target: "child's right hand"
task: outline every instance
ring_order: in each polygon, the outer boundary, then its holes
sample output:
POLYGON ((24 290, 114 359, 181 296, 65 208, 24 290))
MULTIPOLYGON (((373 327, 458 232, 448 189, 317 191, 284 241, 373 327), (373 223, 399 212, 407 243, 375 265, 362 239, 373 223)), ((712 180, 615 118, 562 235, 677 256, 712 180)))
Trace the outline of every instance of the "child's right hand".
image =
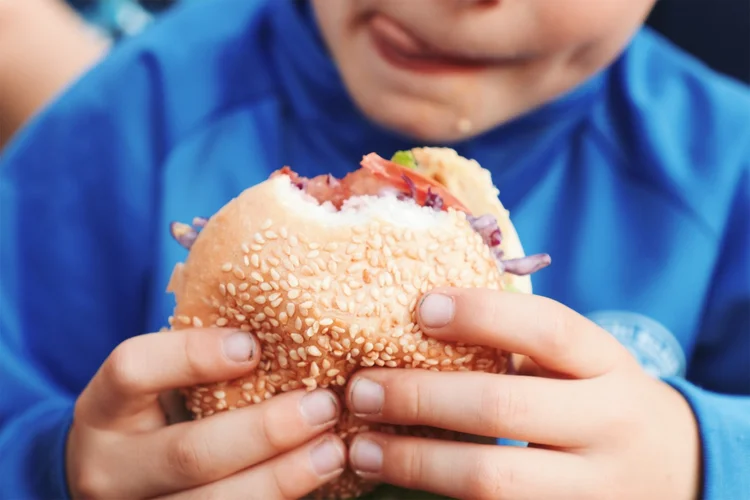
POLYGON ((206 419, 169 425, 159 402, 160 393, 191 385, 235 378, 255 368, 258 361, 257 341, 247 333, 204 329, 149 334, 126 340, 113 351, 78 399, 68 440, 66 466, 70 490, 73 498, 254 498, 267 500, 300 498, 339 475, 345 465, 345 449, 341 440, 328 432, 337 420, 340 407, 332 393, 321 390, 310 392, 298 391, 277 396, 262 403, 215 415, 206 419))

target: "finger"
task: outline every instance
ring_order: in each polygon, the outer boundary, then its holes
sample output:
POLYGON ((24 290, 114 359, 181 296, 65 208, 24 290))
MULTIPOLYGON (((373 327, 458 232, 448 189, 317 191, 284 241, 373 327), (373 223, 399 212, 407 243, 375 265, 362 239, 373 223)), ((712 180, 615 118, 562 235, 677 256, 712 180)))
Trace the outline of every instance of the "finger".
POLYGON ((171 500, 201 500, 207 498, 265 500, 296 500, 305 496, 339 476, 343 472, 346 462, 346 451, 343 443, 337 436, 326 435, 321 438, 258 466, 236 474, 225 479, 203 486, 164 497, 171 500))
POLYGON ((609 372, 618 364, 629 358, 626 351, 615 339, 593 323, 557 302, 538 296, 481 289, 445 289, 429 293, 421 300, 419 311, 419 323, 424 333, 435 338, 489 346, 528 356, 545 369, 581 378, 590 378, 609 372))
POLYGON ((423 425, 481 436, 511 439, 562 447, 578 447, 589 444, 597 427, 594 423, 600 412, 595 394, 585 381, 572 381, 516 376, 506 376, 474 372, 438 372, 423 370, 372 369, 360 372, 350 383, 347 395, 347 405, 355 415, 363 419, 400 425, 423 425))
POLYGON ((275 457, 300 446, 333 427, 339 416, 339 405, 333 393, 324 389, 310 392, 297 391, 276 396, 259 404, 214 415, 206 419, 178 424, 147 435, 129 436, 122 445, 121 456, 145 457, 143 461, 131 462, 139 470, 140 480, 136 483, 130 481, 131 474, 123 473, 118 490, 127 493, 123 496, 142 498, 191 488, 216 481, 275 457), (149 462, 149 467, 143 467, 144 460, 149 462))
POLYGON ((363 478, 381 481, 407 488, 426 491, 452 498, 473 499, 489 499, 542 498, 546 500, 595 498, 592 476, 583 457, 557 451, 451 442, 381 434, 361 434, 355 438, 350 448, 349 460, 352 468, 363 478))
POLYGON ((187 329, 178 331, 163 332, 143 335, 131 338, 118 345, 105 361, 79 399, 76 411, 77 417, 85 419, 90 425, 101 428, 117 428, 119 420, 130 418, 151 405, 156 406, 158 395, 163 392, 182 387, 236 378, 252 370, 257 364, 260 350, 254 337, 244 332, 218 329, 187 329))

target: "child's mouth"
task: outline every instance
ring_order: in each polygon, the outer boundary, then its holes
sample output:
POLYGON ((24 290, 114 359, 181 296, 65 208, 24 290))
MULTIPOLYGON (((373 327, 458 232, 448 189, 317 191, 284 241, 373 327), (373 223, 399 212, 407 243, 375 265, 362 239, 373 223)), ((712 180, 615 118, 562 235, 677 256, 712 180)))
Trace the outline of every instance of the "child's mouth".
POLYGON ((373 16, 368 23, 369 33, 378 52, 384 59, 393 65, 403 69, 421 72, 443 72, 472 71, 483 70, 496 62, 485 59, 477 59, 449 54, 439 51, 416 37, 394 21, 384 16, 378 14, 373 16))

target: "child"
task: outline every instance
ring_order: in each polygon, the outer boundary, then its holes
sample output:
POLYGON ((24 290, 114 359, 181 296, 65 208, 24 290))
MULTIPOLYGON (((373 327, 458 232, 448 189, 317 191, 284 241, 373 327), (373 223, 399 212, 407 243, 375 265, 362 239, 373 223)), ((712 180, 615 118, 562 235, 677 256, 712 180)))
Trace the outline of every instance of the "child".
POLYGON ((0 165, 2 312, 0 334, 0 498, 133 497, 299 498, 340 474, 346 461, 363 475, 408 488, 463 498, 652 498, 721 500, 750 497, 750 91, 712 72, 641 26, 654 0, 567 1, 527 0, 360 1, 354 0, 218 0, 177 8, 136 39, 126 42, 43 113, 9 146, 0 165), (306 176, 328 171, 340 177, 371 150, 387 157, 399 149, 432 144, 447 145, 491 170, 528 253, 550 252, 553 266, 533 276, 536 296, 442 289, 424 298, 419 319, 426 334, 505 348, 532 358, 525 376, 367 370, 350 383, 347 400, 336 404, 326 391, 284 394, 258 405, 195 422, 168 425, 156 397, 171 388, 234 377, 253 369, 258 351, 255 338, 234 331, 158 333, 173 306, 165 287, 174 264, 186 254, 169 236, 168 223, 212 214, 233 196, 285 164, 306 176), (535 444, 525 447, 451 443, 363 434, 348 450, 328 432, 341 404, 372 420, 429 425, 535 444))

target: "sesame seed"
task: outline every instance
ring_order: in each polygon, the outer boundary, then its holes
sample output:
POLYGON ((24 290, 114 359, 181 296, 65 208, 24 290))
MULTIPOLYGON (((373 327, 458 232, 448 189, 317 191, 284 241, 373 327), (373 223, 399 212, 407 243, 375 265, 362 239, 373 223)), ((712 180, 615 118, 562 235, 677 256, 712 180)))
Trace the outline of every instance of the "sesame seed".
POLYGON ((306 378, 302 379, 302 382, 307 388, 311 390, 316 388, 317 387, 317 383, 316 379, 312 378, 306 378))
POLYGON ((236 296, 236 289, 234 284, 233 283, 229 283, 226 286, 227 290, 231 296, 236 296))
POLYGON ((214 398, 221 400, 226 398, 226 393, 223 391, 214 391, 213 394, 214 398))
POLYGON ((270 240, 273 240, 278 238, 278 236, 274 231, 270 230, 269 230, 264 233, 264 235, 265 237, 270 240))
POLYGON ((192 323, 192 319, 190 317, 183 315, 179 315, 177 318, 180 322, 186 325, 190 325, 192 323))
POLYGON ((307 349, 307 353, 311 355, 311 356, 315 356, 317 357, 322 356, 322 352, 315 346, 308 346, 307 349))
POLYGON ((333 325, 334 322, 333 319, 329 318, 325 318, 320 321, 320 325, 323 326, 328 326, 333 325))
POLYGON ((249 288, 249 284, 245 282, 242 282, 237 288, 240 292, 244 292, 245 291, 249 288))
POLYGON ((274 281, 279 281, 281 278, 281 276, 276 269, 272 268, 271 268, 270 272, 271 276, 274 281))
POLYGON ((228 262, 227 262, 222 265, 221 270, 224 272, 229 272, 231 271, 233 266, 232 263, 228 262))
POLYGON ((266 297, 262 295, 258 295, 258 296, 254 298, 254 302, 258 304, 262 304, 266 303, 267 299, 266 297))
POLYGON ((220 327, 226 326, 228 324, 228 320, 227 319, 222 317, 223 318, 218 318, 216 321, 216 325, 220 327))
POLYGON ((261 274, 256 271, 255 271, 251 273, 251 276, 256 282, 260 283, 264 282, 264 280, 261 274))
POLYGON ((319 367, 316 362, 312 362, 310 366, 310 377, 316 377, 320 374, 320 370, 319 367))
POLYGON ((199 328, 203 327, 203 322, 197 317, 193 317, 192 319, 192 323, 194 327, 199 328))
POLYGON ((374 347, 372 343, 371 342, 367 342, 364 347, 364 352, 367 353, 368 353, 373 350, 374 347))
POLYGON ((259 268, 260 266, 260 258, 258 254, 252 254, 250 258, 250 261, 252 265, 256 268, 259 268))

